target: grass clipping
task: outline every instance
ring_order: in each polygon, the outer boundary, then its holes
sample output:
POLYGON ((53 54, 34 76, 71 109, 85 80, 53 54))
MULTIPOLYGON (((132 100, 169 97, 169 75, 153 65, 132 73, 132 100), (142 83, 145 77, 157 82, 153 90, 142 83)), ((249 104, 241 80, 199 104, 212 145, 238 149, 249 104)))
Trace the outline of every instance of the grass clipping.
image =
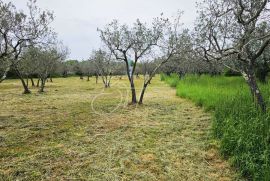
MULTIPOLYGON (((45 94, 38 94, 36 89, 31 95, 24 95, 20 94, 21 86, 18 80, 8 80, 0 85, 0 97, 1 101, 0 114, 0 180, 50 180, 54 179, 67 180, 73 179, 88 180, 226 180, 232 180, 236 178, 234 173, 229 167, 227 163, 220 159, 215 147, 210 145, 209 134, 210 122, 209 115, 189 102, 175 97, 175 90, 168 87, 157 78, 153 81, 146 94, 144 106, 127 106, 129 95, 128 83, 126 79, 121 80, 113 79, 114 83, 110 89, 103 89, 102 84, 95 84, 95 80, 91 78, 90 82, 79 80, 79 78, 68 78, 66 79, 55 79, 53 83, 48 83, 45 94)), ((141 85, 141 80, 137 79, 137 88, 141 85)))

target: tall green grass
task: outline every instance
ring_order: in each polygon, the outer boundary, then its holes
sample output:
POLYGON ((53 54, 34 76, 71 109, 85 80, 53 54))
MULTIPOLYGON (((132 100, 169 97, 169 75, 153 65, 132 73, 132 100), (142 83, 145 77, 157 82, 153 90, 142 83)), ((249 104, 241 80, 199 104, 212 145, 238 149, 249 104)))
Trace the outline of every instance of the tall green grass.
MULTIPOLYGON (((192 100, 199 106, 203 107, 209 111, 213 111, 213 130, 214 136, 220 140, 220 148, 221 152, 224 156, 229 158, 229 160, 234 166, 238 168, 242 175, 251 180, 270 180, 270 148, 270 129, 269 125, 270 121, 270 111, 268 110, 266 114, 261 113, 256 107, 253 102, 249 89, 244 81, 241 77, 227 77, 221 76, 213 77, 206 75, 198 76, 190 75, 180 80, 177 75, 167 76, 163 75, 160 77, 171 86, 176 88, 178 96, 192 100)), ((269 108, 270 106, 270 85, 260 85, 269 108)))

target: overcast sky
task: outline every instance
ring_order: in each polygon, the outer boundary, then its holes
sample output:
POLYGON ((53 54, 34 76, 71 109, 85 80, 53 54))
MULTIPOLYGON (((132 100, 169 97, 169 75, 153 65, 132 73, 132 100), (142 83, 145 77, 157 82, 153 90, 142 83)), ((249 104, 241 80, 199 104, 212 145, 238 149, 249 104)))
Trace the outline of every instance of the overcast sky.
MULTIPOLYGON (((153 18, 159 16, 162 12, 166 17, 170 17, 180 10, 185 11, 181 21, 188 27, 191 27, 196 17, 196 2, 201 0, 37 0, 39 7, 53 11, 56 18, 52 25, 52 26, 58 34, 60 39, 68 46, 71 52, 69 59, 79 59, 77 60, 87 59, 92 49, 99 48, 101 44, 97 30, 98 27, 101 28, 114 19, 118 19, 122 23, 126 23, 131 24, 138 18, 145 22, 150 22, 153 18)), ((26 4, 27 0, 11 0, 19 9, 26 9, 26 4)), ((8 2, 9 0, 3 0, 8 2)))

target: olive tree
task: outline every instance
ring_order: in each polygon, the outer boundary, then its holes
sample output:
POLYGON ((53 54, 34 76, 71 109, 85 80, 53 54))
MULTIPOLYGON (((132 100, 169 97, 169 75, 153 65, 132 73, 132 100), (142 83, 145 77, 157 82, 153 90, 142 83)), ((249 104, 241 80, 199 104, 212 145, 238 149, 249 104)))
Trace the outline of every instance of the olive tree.
POLYGON ((137 101, 136 92, 134 81, 134 75, 136 68, 136 66, 139 61, 149 57, 149 55, 153 53, 155 55, 150 57, 154 60, 158 59, 162 60, 156 66, 149 74, 148 78, 144 82, 139 101, 139 104, 142 104, 145 91, 147 87, 151 81, 153 77, 160 67, 167 62, 180 50, 179 46, 181 46, 181 37, 180 39, 181 32, 179 31, 180 23, 180 14, 175 20, 175 22, 170 22, 168 18, 163 18, 163 16, 154 19, 151 25, 148 25, 138 20, 130 27, 124 24, 120 25, 118 21, 116 20, 106 26, 103 30, 98 29, 99 33, 100 31, 101 39, 104 43, 109 49, 116 59, 124 62, 126 66, 126 70, 128 77, 130 85, 132 96, 131 103, 136 105, 137 101))
POLYGON ((23 76, 26 77, 26 84, 28 87, 28 79, 30 78, 33 87, 34 85, 35 87, 34 79, 33 81, 33 76, 37 74, 36 69, 37 71, 38 66, 37 63, 33 57, 36 57, 38 52, 37 53, 37 49, 33 47, 29 47, 22 55, 21 60, 18 64, 17 67, 20 71, 23 76))
MULTIPOLYGON (((40 87, 39 92, 44 92, 46 81, 50 75, 54 72, 57 65, 65 59, 68 54, 68 49, 61 44, 62 43, 58 43, 56 44, 44 47, 41 46, 33 47, 28 48, 26 52, 24 53, 23 60, 19 63, 24 64, 25 62, 27 66, 29 63, 27 62, 29 62, 33 65, 35 74, 37 74, 40 82, 41 83, 40 87)), ((39 82, 38 85, 39 87, 39 82)))
POLYGON ((87 81, 90 81, 90 77, 94 76, 96 74, 97 70, 95 65, 94 62, 93 62, 89 60, 85 60, 81 62, 80 63, 80 69, 83 74, 83 75, 87 76, 87 81))
POLYGON ((113 75, 116 68, 116 63, 112 56, 112 54, 100 49, 99 50, 93 51, 91 56, 90 60, 95 66, 97 72, 95 73, 101 76, 105 89, 110 87, 111 79, 113 75))
POLYGON ((19 25, 21 20, 19 20, 25 16, 21 13, 20 13, 15 10, 15 6, 11 3, 5 3, 1 0, 0 1, 0 72, 1 70, 0 75, 1 77, 0 82, 4 81, 6 77, 6 75, 10 68, 11 64, 11 63, 10 59, 15 52, 15 50, 9 45, 14 34, 13 32, 15 28, 19 25))
POLYGON ((41 81, 41 85, 39 91, 40 92, 44 92, 46 81, 49 75, 51 75, 54 70, 54 69, 57 64, 57 62, 59 62, 64 61, 68 54, 69 53, 67 48, 58 44, 56 45, 54 45, 48 48, 47 47, 43 50, 44 49, 40 49, 37 58, 36 56, 38 68, 37 69, 37 73, 41 81))
POLYGON ((22 11, 17 10, 15 6, 11 3, 5 3, 1 0, 0 1, 0 57, 0 67, 3 67, 3 65, 7 65, 3 72, 1 73, 3 78, 12 66, 20 79, 22 84, 24 88, 24 93, 31 93, 23 78, 23 75, 20 71, 18 65, 21 59, 20 56, 25 49, 30 45, 38 44, 42 43, 42 40, 47 39, 45 38, 53 32, 49 29, 49 25, 53 20, 54 18, 52 13, 48 11, 43 11, 38 8, 35 0, 29 0, 27 6, 28 4, 28 13, 25 13, 22 11))
POLYGON ((200 16, 199 16, 196 27, 197 37, 197 46, 201 48, 207 58, 220 62, 225 66, 231 69, 239 71, 243 76, 249 86, 252 96, 263 112, 266 112, 266 105, 257 83, 255 75, 256 65, 258 59, 264 52, 270 41, 270 31, 258 31, 259 25, 262 21, 269 21, 268 0, 258 0, 254 1, 246 0, 205 0, 199 7, 200 16), (256 46, 252 45, 256 44, 256 46))

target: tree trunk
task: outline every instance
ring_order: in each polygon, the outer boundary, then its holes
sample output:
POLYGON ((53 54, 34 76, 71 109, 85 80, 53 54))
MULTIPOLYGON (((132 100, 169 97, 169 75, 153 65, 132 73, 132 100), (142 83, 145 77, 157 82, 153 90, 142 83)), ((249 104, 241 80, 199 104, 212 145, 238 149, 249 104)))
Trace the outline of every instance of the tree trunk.
POLYGON ((101 75, 102 81, 105 87, 107 86, 107 82, 104 77, 105 76, 101 75))
POLYGON ((37 87, 39 87, 40 83, 40 78, 39 78, 37 83, 37 87))
POLYGON ((96 84, 98 84, 98 76, 96 76, 96 84))
POLYGON ((257 104, 258 104, 261 110, 261 111, 265 113, 266 111, 266 105, 264 101, 263 97, 259 88, 256 80, 255 73, 252 71, 248 71, 246 78, 246 80, 249 86, 250 90, 251 93, 253 97, 253 101, 257 104))
POLYGON ((29 86, 29 79, 27 75, 26 82, 28 88, 29 86))
POLYGON ((133 77, 131 77, 130 82, 132 97, 132 102, 130 103, 135 104, 137 103, 136 92, 135 85, 133 79, 133 77))
POLYGON ((90 76, 88 74, 87 79, 87 81, 90 81, 90 76))
POLYGON ((32 85, 33 88, 35 85, 33 78, 32 77, 30 78, 32 85))
POLYGON ((52 84, 53 80, 52 77, 50 75, 50 81, 52 84))
POLYGON ((41 93, 45 92, 44 91, 46 80, 47 79, 41 79, 41 84, 40 88, 38 92, 41 93))
POLYGON ((106 76, 102 76, 102 78, 105 88, 110 88, 110 83, 111 77, 106 76))
POLYGON ((144 84, 140 97, 139 102, 140 105, 143 104, 144 95, 147 87, 148 85, 149 84, 144 84))
POLYGON ((131 69, 130 71, 127 59, 125 62, 126 62, 126 69, 128 77, 130 83, 131 93, 132 93, 131 104, 137 104, 136 91, 134 81, 133 75, 135 70, 134 67, 135 69, 135 64, 132 71, 131 69))
POLYGON ((31 92, 28 87, 28 86, 25 81, 23 77, 17 68, 18 67, 15 67, 15 71, 17 74, 19 78, 20 79, 23 86, 24 90, 23 94, 30 94, 31 92))
POLYGON ((109 88, 110 87, 108 83, 105 83, 105 88, 109 88))
POLYGON ((110 75, 108 82, 108 84, 109 88, 111 84, 109 83, 111 83, 111 79, 112 77, 110 75))
POLYGON ((23 78, 21 76, 20 78, 21 82, 23 86, 24 90, 23 94, 30 94, 31 92, 28 87, 23 78))

